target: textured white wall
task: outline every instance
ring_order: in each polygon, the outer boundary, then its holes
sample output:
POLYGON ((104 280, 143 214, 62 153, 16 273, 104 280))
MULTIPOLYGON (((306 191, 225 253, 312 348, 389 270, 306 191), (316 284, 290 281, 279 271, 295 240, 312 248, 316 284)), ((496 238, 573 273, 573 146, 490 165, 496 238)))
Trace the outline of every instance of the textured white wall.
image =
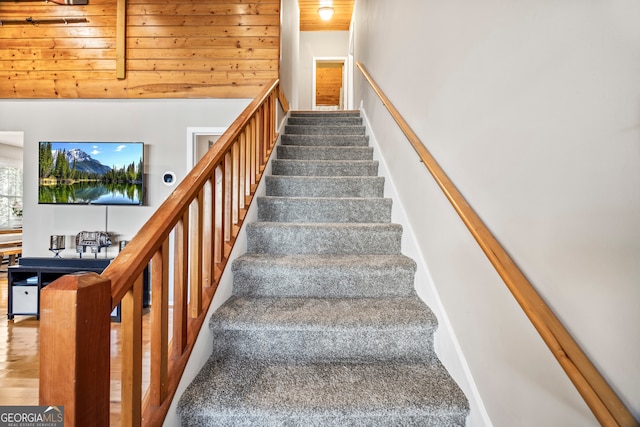
MULTIPOLYGON (((489 226, 632 411, 640 419, 640 368, 636 356, 640 350, 640 311, 635 307, 640 299, 640 99, 640 28, 640 3, 628 0, 600 1, 459 1, 406 0, 401 8, 385 0, 357 0, 355 24, 355 58, 367 68, 478 213, 489 226)), ((441 299, 489 415, 495 425, 540 426, 597 425, 594 418, 435 185, 384 110, 356 72, 356 106, 362 100, 391 177, 397 189, 435 288, 421 285, 420 292, 427 299, 441 299)))
POLYGON ((300 47, 298 71, 299 97, 299 101, 298 105, 300 110, 312 110, 313 83, 313 57, 347 57, 349 45, 349 31, 306 31, 300 33, 300 47))
MULTIPOLYGON (((228 127, 248 104, 249 100, 236 100, 0 100, 0 130, 24 131, 24 180, 23 255, 28 257, 53 256, 48 250, 50 234, 67 235, 67 240, 82 230, 93 231, 107 229, 123 239, 130 239, 151 214, 165 199, 174 187, 165 186, 160 179, 164 171, 176 172, 179 181, 185 176, 186 154, 185 135, 187 127, 228 127), (38 205, 38 141, 141 141, 145 143, 146 204, 142 207, 126 206, 108 206, 108 224, 105 219, 107 208, 103 206, 78 206, 38 205)), ((100 255, 116 256, 118 247, 113 247, 100 255)), ((62 256, 77 256, 73 250, 68 249, 62 256)))

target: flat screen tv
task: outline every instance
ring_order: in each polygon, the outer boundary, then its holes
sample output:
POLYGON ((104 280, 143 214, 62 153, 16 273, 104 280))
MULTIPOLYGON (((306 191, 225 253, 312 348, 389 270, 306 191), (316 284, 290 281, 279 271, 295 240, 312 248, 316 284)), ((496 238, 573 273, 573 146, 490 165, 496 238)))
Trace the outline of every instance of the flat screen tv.
POLYGON ((142 205, 144 197, 144 144, 140 142, 59 142, 41 141, 39 145, 39 204, 119 205, 142 205))

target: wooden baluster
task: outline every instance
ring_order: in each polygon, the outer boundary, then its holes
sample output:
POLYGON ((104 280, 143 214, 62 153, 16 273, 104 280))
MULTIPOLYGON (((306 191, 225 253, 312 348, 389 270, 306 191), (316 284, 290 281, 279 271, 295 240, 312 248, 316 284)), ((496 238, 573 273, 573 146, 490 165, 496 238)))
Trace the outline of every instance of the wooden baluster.
MULTIPOLYGON (((214 280, 213 268, 214 238, 214 229, 213 208, 214 204, 213 197, 213 178, 210 178, 205 184, 204 190, 203 207, 203 228, 202 237, 203 245, 202 249, 203 271, 202 282, 204 287, 209 287, 213 286, 214 280)), ((215 177, 215 170, 211 176, 215 177)))
POLYGON ((263 133, 264 123, 262 115, 262 109, 259 109, 256 115, 257 129, 256 128, 257 160, 256 158, 257 164, 257 168, 256 172, 258 177, 260 177, 262 173, 262 162, 263 152, 262 137, 263 133))
POLYGON ((203 267, 202 254, 202 248, 203 242, 202 238, 203 222, 203 200, 204 194, 202 188, 191 204, 191 213, 192 219, 190 223, 190 248, 189 257, 190 279, 190 299, 189 304, 191 317, 196 319, 202 310, 202 271, 203 267))
POLYGON ((269 146, 268 152, 270 153, 272 149, 275 137, 275 101, 273 91, 267 101, 268 105, 268 109, 269 113, 268 112, 269 130, 269 138, 268 142, 269 146))
POLYGON ((235 227, 239 222, 240 189, 239 184, 239 139, 236 139, 231 150, 231 168, 232 172, 231 177, 232 198, 231 196, 232 210, 232 222, 234 226, 232 230, 232 235, 235 236, 235 227))
POLYGON ((256 116, 257 114, 257 119, 259 124, 257 136, 258 145, 259 149, 258 154, 258 173, 260 174, 262 171, 262 167, 264 155, 263 135, 264 133, 264 109, 262 105, 257 111, 256 116))
POLYGON ((173 322, 173 339, 172 337, 174 356, 181 356, 187 346, 187 294, 188 272, 187 268, 188 256, 188 241, 189 213, 187 209, 183 214, 182 218, 176 225, 174 229, 174 299, 173 322))
POLYGON ((141 425, 142 413, 142 304, 143 284, 141 274, 134 282, 133 288, 129 289, 121 301, 122 358, 121 363, 122 367, 121 378, 122 391, 121 416, 121 427, 131 427, 141 425))
POLYGON ((239 198, 240 220, 244 220, 244 213, 246 206, 246 157, 247 159, 246 150, 246 127, 242 132, 239 137, 239 168, 238 172, 239 180, 239 198))
POLYGON ((271 148, 273 148, 275 144, 277 137, 277 125, 276 121, 277 111, 277 96, 276 92, 272 92, 272 131, 271 148))
POLYGON ((265 164, 267 163, 269 155, 270 154, 272 145, 273 125, 272 117, 273 111, 271 102, 272 96, 270 95, 265 102, 267 111, 266 116, 267 124, 268 128, 267 137, 267 151, 265 159, 265 164))
POLYGON ((225 164, 223 178, 223 186, 224 190, 223 199, 223 209, 224 243, 225 241, 224 250, 224 256, 226 259, 227 255, 226 242, 231 241, 232 217, 232 160, 231 151, 225 154, 224 162, 225 164))
POLYGON ((256 174, 259 176, 262 170, 261 168, 262 164, 261 160, 263 156, 262 135, 263 131, 264 123, 262 115, 262 107, 257 109, 255 116, 256 118, 256 174))
POLYGON ((151 287, 152 291, 151 324, 151 344, 150 371, 149 404, 153 406, 159 406, 167 396, 168 352, 168 326, 169 314, 168 310, 169 240, 166 239, 159 250, 154 254, 151 264, 151 287))
POLYGON ((221 263, 223 258, 224 244, 224 232, 223 205, 224 195, 223 176, 224 174, 223 169, 223 165, 216 167, 214 176, 213 189, 213 200, 214 204, 213 208, 214 216, 214 262, 217 264, 221 263))
POLYGON ((96 272, 63 276, 41 290, 40 347, 40 372, 39 401, 40 405, 64 405, 65 426, 109 426, 110 360, 110 323, 111 299, 110 280, 101 278, 96 272))
POLYGON ((268 126, 267 155, 265 159, 265 163, 266 163, 272 147, 273 135, 273 114, 272 95, 270 95, 266 101, 267 115, 268 126))
POLYGON ((251 136, 250 140, 251 144, 251 181, 252 191, 254 190, 257 182, 256 178, 257 178, 258 165, 257 160, 258 160, 257 129, 257 119, 255 113, 252 117, 250 122, 251 136))
POLYGON ((261 147, 260 168, 260 172, 262 173, 266 164, 268 148, 268 135, 269 131, 268 112, 266 102, 261 107, 260 111, 262 123, 260 137, 261 147))
POLYGON ((247 197, 251 194, 251 137, 251 133, 250 122, 245 129, 245 156, 244 179, 244 190, 245 208, 248 209, 249 201, 247 197))

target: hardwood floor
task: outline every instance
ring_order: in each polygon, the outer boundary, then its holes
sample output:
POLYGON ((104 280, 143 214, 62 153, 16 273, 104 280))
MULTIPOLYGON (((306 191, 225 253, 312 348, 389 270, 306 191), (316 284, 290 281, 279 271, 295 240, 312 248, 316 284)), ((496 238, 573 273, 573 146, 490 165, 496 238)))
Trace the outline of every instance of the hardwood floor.
MULTIPOLYGON (((0 272, 0 406, 13 405, 28 406, 39 405, 39 321, 33 316, 17 316, 12 320, 7 319, 8 293, 7 272, 0 272)), ((121 345, 120 324, 113 321, 111 328, 111 387, 110 426, 120 426, 120 369, 121 365, 120 350, 121 345)), ((149 366, 149 331, 150 315, 147 311, 143 318, 143 352, 145 356, 143 362, 143 387, 148 386, 149 366)))
POLYGON ((7 316, 8 293, 7 286, 7 273, 3 271, 0 275, 0 405, 38 405, 39 350, 39 323, 34 317, 18 316, 12 321, 8 321, 7 316))

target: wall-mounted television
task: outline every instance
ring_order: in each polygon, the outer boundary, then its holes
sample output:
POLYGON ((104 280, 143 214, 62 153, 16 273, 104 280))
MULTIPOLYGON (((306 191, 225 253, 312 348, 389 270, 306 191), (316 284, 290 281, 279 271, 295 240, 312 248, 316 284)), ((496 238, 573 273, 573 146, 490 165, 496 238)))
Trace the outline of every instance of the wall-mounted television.
POLYGON ((62 142, 40 141, 39 146, 39 204, 121 205, 143 205, 144 196, 144 144, 140 142, 62 142))

